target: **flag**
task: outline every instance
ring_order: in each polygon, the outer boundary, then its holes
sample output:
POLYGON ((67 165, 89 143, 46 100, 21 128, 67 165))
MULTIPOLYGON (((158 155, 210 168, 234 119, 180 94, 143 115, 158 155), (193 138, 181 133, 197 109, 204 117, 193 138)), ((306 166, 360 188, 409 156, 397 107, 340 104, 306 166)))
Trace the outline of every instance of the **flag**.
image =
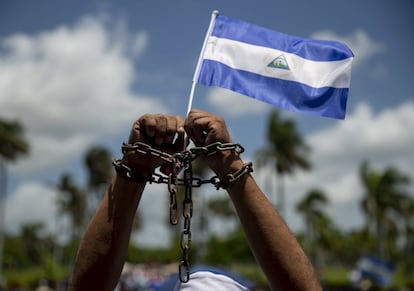
POLYGON ((354 56, 351 50, 344 44, 334 41, 303 38, 282 33, 239 20, 216 14, 210 25, 199 60, 199 67, 195 74, 195 81, 206 86, 216 86, 228 89, 290 111, 310 113, 333 118, 344 119, 350 82, 351 64, 354 56))
POLYGON ((391 284, 395 270, 395 266, 392 264, 384 261, 372 256, 365 256, 360 258, 357 264, 356 269, 354 269, 354 277, 357 282, 363 279, 369 279, 373 283, 379 286, 387 287, 391 284))

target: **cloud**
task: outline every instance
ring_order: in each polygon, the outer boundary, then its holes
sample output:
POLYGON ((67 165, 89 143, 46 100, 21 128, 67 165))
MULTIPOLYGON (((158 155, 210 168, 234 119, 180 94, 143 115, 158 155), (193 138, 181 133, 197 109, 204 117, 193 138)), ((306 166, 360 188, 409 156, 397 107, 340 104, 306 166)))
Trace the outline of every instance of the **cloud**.
POLYGON ((57 220, 56 191, 51 188, 37 182, 30 182, 19 185, 14 192, 6 201, 5 214, 5 224, 8 230, 18 231, 21 225, 36 223, 43 223, 48 231, 55 231, 57 226, 57 220))
POLYGON ((210 105, 214 107, 217 111, 231 117, 237 117, 249 115, 258 115, 268 111, 269 105, 267 104, 237 93, 226 89, 218 88, 211 88, 208 92, 207 97, 206 97, 210 105))
POLYGON ((19 162, 12 170, 19 175, 27 177, 35 171, 56 169, 76 157, 96 140, 109 139, 120 132, 127 132, 134 119, 145 112, 166 111, 161 101, 151 96, 143 96, 135 94, 131 89, 135 78, 134 59, 139 57, 147 50, 149 35, 145 32, 129 33, 121 21, 111 30, 102 17, 85 17, 72 26, 62 26, 33 35, 17 33, 2 39, 0 43, 0 105, 3 117, 13 119, 18 119, 23 125, 32 150, 29 157, 19 162))
POLYGON ((320 39, 334 40, 342 42, 348 45, 353 52, 355 56, 353 63, 353 67, 356 68, 365 62, 372 59, 377 55, 387 50, 385 44, 378 42, 371 38, 367 32, 361 29, 359 29, 354 31, 351 35, 343 36, 336 33, 330 30, 322 30, 315 32, 311 35, 311 38, 320 39))
POLYGON ((414 103, 409 101, 392 108, 387 108, 375 115, 370 107, 364 103, 359 103, 352 114, 343 122, 338 124, 334 127, 312 134, 309 138, 309 142, 316 151, 314 155, 317 161, 322 160, 340 159, 341 162, 346 162, 350 155, 360 159, 367 157, 381 163, 401 162, 402 159, 406 159, 412 151, 412 144, 414 144, 414 103))

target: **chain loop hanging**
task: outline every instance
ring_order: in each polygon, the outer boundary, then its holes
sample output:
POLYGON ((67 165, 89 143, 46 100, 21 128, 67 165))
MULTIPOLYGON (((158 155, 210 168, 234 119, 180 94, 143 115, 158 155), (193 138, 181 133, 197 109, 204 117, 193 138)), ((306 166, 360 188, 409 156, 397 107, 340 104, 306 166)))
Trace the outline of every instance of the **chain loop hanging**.
POLYGON ((189 254, 192 242, 191 221, 193 214, 192 188, 200 187, 205 184, 211 184, 215 186, 217 190, 220 188, 226 189, 231 184, 245 175, 253 171, 251 162, 246 164, 239 170, 233 173, 228 174, 221 181, 216 175, 206 180, 202 180, 201 178, 193 177, 192 162, 201 155, 205 155, 209 156, 221 151, 233 151, 238 155, 244 152, 244 148, 238 144, 216 142, 203 147, 196 147, 173 154, 169 154, 156 149, 142 142, 132 144, 122 143, 122 153, 132 152, 143 155, 151 155, 165 161, 165 173, 152 173, 152 177, 143 177, 134 172, 134 170, 122 163, 121 159, 114 159, 113 164, 118 174, 128 179, 140 182, 147 181, 150 183, 163 184, 167 184, 168 191, 170 196, 169 211, 169 220, 172 225, 177 225, 178 219, 177 186, 184 186, 185 193, 182 205, 182 215, 184 219, 183 226, 180 237, 180 247, 182 251, 182 259, 179 264, 178 269, 178 276, 180 281, 186 284, 190 279, 190 271, 189 254), (178 174, 183 169, 183 178, 179 178, 178 174))
POLYGON ((191 229, 191 220, 193 213, 192 187, 192 167, 191 160, 187 159, 183 161, 184 169, 184 179, 185 195, 183 201, 182 213, 184 220, 184 224, 183 229, 181 233, 180 240, 180 246, 182 250, 183 255, 180 264, 180 269, 185 268, 185 276, 183 276, 181 269, 180 281, 185 283, 189 281, 189 270, 190 266, 189 259, 189 254, 191 247, 192 238, 191 229))

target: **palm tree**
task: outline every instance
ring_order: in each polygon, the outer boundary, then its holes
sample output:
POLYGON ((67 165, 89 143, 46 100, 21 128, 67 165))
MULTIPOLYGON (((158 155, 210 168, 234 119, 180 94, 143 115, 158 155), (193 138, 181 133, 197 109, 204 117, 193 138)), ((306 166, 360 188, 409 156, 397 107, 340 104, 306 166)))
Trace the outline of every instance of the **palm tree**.
POLYGON ((0 175, 0 224, 0 286, 1 288, 2 280, 3 245, 4 239, 4 227, 5 207, 4 198, 6 194, 7 184, 6 161, 13 162, 20 156, 28 153, 29 149, 29 145, 23 135, 24 134, 24 130, 21 124, 16 121, 8 121, 0 118, 0 175))
POLYGON ((19 122, 15 121, 7 121, 0 118, 0 157, 7 161, 14 161, 22 155, 27 154, 29 150, 29 146, 27 142, 23 136, 24 130, 22 126, 19 122))
POLYGON ((102 185, 106 185, 110 182, 113 172, 111 157, 111 153, 107 148, 99 146, 94 146, 87 151, 85 155, 84 162, 89 174, 88 185, 89 189, 100 194, 102 194, 102 185))
POLYGON ((43 229, 43 224, 39 223, 33 223, 29 224, 26 224, 21 227, 20 231, 20 235, 22 243, 22 252, 25 253, 28 260, 31 265, 38 265, 42 263, 42 251, 43 243, 40 234, 43 229))
POLYGON ((322 191, 317 189, 313 189, 308 192, 296 205, 297 211, 302 215, 305 222, 307 235, 306 236, 309 244, 310 250, 310 256, 312 261, 315 262, 316 258, 316 247, 318 243, 322 236, 322 229, 318 228, 323 225, 325 229, 329 222, 323 209, 329 201, 326 196, 322 191))
MULTIPOLYGON (((396 230, 398 225, 397 220, 404 211, 404 203, 407 199, 408 195, 403 188, 409 181, 409 177, 401 173, 396 169, 392 167, 386 168, 383 172, 372 170, 367 162, 363 162, 360 168, 360 178, 365 191, 361 204, 363 210, 367 220, 367 229, 377 238, 377 253, 380 259, 385 259, 385 239, 388 237, 391 241, 395 243, 396 230), (393 237, 389 237, 388 234, 393 234, 393 237)), ((391 249, 388 246, 388 251, 391 249)))
POLYGON ((407 201, 405 201, 402 214, 404 218, 403 219, 403 230, 405 238, 405 244, 403 254, 403 260, 405 264, 405 280, 408 285, 409 278, 414 278, 411 274, 413 270, 414 264, 414 259, 411 255, 414 251, 414 199, 411 197, 407 197, 407 201))
POLYGON ((70 174, 63 174, 61 177, 57 187, 61 195, 59 196, 58 201, 59 208, 61 212, 68 215, 71 221, 71 240, 79 239, 84 226, 86 221, 86 207, 87 205, 85 192, 78 186, 74 182, 70 174))
POLYGON ((292 174, 295 168, 299 168, 305 170, 309 170, 311 165, 307 158, 308 153, 310 149, 306 144, 297 130, 295 123, 292 119, 282 119, 278 111, 275 110, 271 112, 268 122, 267 131, 267 146, 257 152, 257 158, 258 166, 261 167, 269 164, 267 163, 273 163, 279 178, 277 194, 278 196, 278 206, 283 217, 285 209, 284 196, 284 189, 283 176, 286 174, 292 174))
POLYGON ((86 153, 84 157, 84 163, 88 173, 88 193, 91 193, 93 195, 88 195, 88 210, 89 216, 94 212, 104 193, 105 186, 106 188, 110 182, 111 178, 113 174, 113 170, 110 151, 106 147, 98 146, 94 146, 89 149, 86 153))

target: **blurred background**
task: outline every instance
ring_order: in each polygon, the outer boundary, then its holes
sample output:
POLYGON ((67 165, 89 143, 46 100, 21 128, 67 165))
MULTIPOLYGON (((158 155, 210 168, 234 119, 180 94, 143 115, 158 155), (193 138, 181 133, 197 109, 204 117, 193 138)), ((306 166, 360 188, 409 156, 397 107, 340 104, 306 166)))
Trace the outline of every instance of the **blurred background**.
MULTIPOLYGON (((212 11, 216 9, 224 15, 297 36, 342 41, 355 53, 346 119, 338 120, 277 110, 269 105, 226 90, 197 86, 193 107, 224 116, 234 141, 246 148, 243 159, 254 163, 254 176, 283 216, 314 263, 328 291, 338 287, 366 288, 376 285, 384 289, 407 287, 414 277, 414 190, 412 182, 414 170, 414 137, 413 22, 414 2, 410 0, 288 1, 192 1, 188 0, 166 1, 96 1, 14 1, 0 0, 0 284, 7 290, 34 290, 42 284, 61 291, 71 269, 79 240, 112 174, 111 158, 121 156, 120 148, 134 120, 144 113, 165 113, 185 115, 193 74, 212 11), (379 278, 372 270, 372 266, 382 272, 379 278)), ((249 251, 237 220, 225 193, 207 185, 194 191, 194 211, 192 264, 219 265, 238 273, 266 289, 264 278, 249 251)), ((128 260, 135 272, 130 290, 150 290, 150 278, 160 281, 173 271, 181 256, 178 241, 180 227, 168 226, 168 192, 165 185, 150 184, 147 188, 137 215, 128 260), (156 270, 150 274, 141 270, 156 270)), ((200 171, 207 179, 212 173, 200 171)))

